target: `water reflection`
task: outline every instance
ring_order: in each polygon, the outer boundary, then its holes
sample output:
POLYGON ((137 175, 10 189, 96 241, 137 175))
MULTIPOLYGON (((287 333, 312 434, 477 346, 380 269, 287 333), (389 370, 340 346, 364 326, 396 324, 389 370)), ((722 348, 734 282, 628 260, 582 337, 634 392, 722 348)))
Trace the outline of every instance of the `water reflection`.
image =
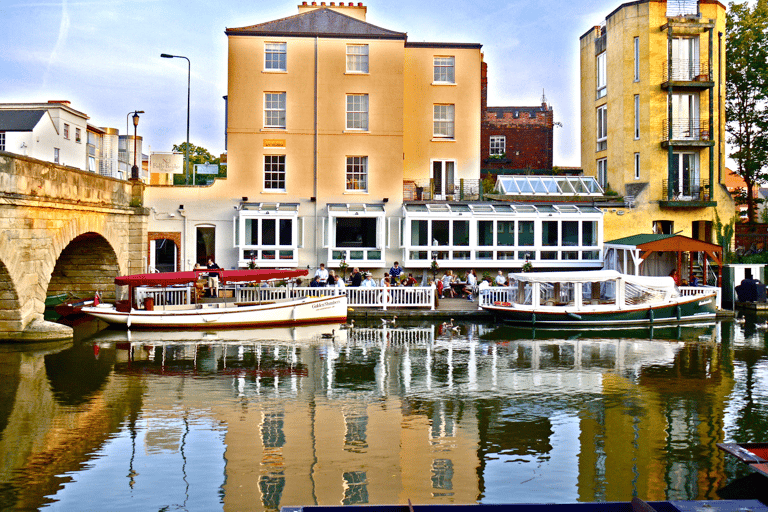
POLYGON ((490 325, 461 325, 458 333, 438 325, 336 329, 330 338, 331 327, 193 333, 105 331, 81 343, 47 352, 0 353, 3 384, 0 394, 0 508, 37 508, 48 503, 63 508, 121 509, 272 510, 289 504, 463 503, 621 501, 636 495, 646 499, 717 499, 717 491, 741 470, 726 463, 714 444, 726 440, 759 441, 768 426, 768 394, 765 333, 726 323, 647 332, 628 339, 614 332, 559 333, 501 328, 490 325))

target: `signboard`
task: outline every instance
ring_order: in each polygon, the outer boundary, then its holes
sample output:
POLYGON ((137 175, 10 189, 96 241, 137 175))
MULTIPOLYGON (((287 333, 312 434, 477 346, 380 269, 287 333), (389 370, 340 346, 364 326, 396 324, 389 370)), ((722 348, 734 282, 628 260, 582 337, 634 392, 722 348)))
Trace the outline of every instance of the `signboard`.
POLYGON ((194 168, 196 174, 215 175, 219 173, 219 164, 195 164, 194 168))
POLYGON ((263 143, 263 147, 268 148, 273 147, 282 148, 286 147, 286 140, 284 139, 264 139, 263 143))
POLYGON ((180 153, 150 153, 150 173, 160 173, 183 174, 184 170, 184 155, 180 153))

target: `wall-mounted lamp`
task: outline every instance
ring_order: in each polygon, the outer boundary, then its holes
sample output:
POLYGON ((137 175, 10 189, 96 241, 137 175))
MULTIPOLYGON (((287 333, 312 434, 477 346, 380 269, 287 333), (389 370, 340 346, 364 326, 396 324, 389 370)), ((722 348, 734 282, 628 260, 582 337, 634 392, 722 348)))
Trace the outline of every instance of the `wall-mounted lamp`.
POLYGON ((184 205, 182 204, 181 206, 180 204, 178 209, 180 210, 184 210, 184 205))
POLYGON ((242 199, 243 202, 247 202, 248 201, 248 197, 247 196, 243 196, 242 199))
POLYGON ((388 198, 383 198, 383 202, 386 203, 388 202, 388 198))
POLYGON ((316 202, 316 197, 312 196, 314 197, 310 197, 310 201, 312 202, 316 202))

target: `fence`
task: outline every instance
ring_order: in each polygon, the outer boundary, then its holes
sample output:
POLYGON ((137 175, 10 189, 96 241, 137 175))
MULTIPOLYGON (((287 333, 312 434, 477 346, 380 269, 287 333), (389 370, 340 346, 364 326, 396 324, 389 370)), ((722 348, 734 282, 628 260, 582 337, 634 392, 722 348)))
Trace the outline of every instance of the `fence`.
POLYGON ((346 293, 349 307, 372 307, 386 309, 390 308, 411 308, 428 307, 434 311, 435 295, 435 287, 357 287, 353 288, 319 287, 286 287, 270 288, 238 287, 235 294, 236 302, 257 302, 283 300, 307 297, 332 296, 346 293))
POLYGON ((721 309, 721 288, 714 286, 699 286, 695 287, 691 286, 680 286, 679 289, 681 296, 691 296, 703 294, 716 293, 716 305, 718 309, 721 309))
POLYGON ((146 298, 152 298, 155 306, 190 304, 192 301, 192 296, 194 287, 190 286, 178 287, 146 287, 142 286, 135 288, 136 293, 136 297, 138 304, 143 304, 146 298))

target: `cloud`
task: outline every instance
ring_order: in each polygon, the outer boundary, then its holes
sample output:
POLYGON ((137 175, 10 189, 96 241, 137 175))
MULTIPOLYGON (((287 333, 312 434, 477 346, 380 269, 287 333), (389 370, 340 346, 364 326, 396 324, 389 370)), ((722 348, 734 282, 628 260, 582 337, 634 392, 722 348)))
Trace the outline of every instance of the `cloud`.
POLYGON ((59 55, 66 44, 70 26, 70 19, 67 4, 67 0, 62 0, 61 4, 62 10, 57 40, 49 58, 47 67, 43 79, 43 88, 47 85, 50 72, 51 66, 58 61, 59 55))

